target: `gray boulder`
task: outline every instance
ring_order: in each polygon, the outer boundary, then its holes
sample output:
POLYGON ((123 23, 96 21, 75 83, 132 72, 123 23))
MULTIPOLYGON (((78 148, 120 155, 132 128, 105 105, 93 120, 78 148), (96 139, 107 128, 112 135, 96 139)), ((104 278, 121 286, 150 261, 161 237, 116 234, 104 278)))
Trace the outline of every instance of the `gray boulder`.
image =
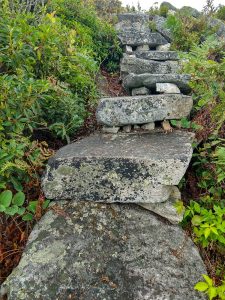
POLYGON ((139 58, 147 60, 165 61, 171 60, 174 61, 179 60, 179 58, 177 52, 173 51, 136 51, 135 54, 136 57, 139 58))
POLYGON ((208 18, 208 23, 209 27, 217 29, 216 30, 216 35, 221 38, 224 39, 225 39, 225 25, 223 21, 215 18, 208 18))
POLYGON ((102 98, 97 109, 96 115, 98 123, 110 126, 122 126, 132 124, 142 124, 149 123, 157 121, 162 121, 166 119, 180 119, 189 115, 193 105, 192 97, 179 94, 162 94, 160 95, 155 95, 123 97, 107 98, 102 98))
POLYGON ((151 20, 154 24, 157 31, 158 32, 169 42, 171 42, 172 38, 172 34, 170 30, 167 28, 166 27, 166 18, 165 18, 161 16, 155 15, 150 17, 151 20))
POLYGON ((190 88, 188 85, 188 83, 190 79, 190 75, 184 74, 152 74, 147 73, 143 74, 130 74, 126 76, 123 80, 123 85, 128 92, 134 88, 145 87, 151 89, 156 90, 156 83, 172 83, 176 84, 181 91, 185 93, 190 92, 190 88))
POLYGON ((147 60, 135 57, 134 55, 128 55, 124 54, 120 64, 121 76, 123 78, 127 75, 132 73, 137 74, 149 73, 152 74, 165 74, 176 73, 179 71, 180 67, 178 61, 163 61, 147 60))
POLYGON ((155 300, 159 299, 178 300, 197 300, 206 299, 204 295, 194 290, 194 286, 201 278, 201 274, 207 273, 197 249, 187 235, 179 227, 167 224, 149 212, 135 205, 101 204, 71 201, 73 202, 58 202, 56 209, 50 209, 36 226, 31 234, 26 248, 18 266, 7 279, 2 288, 8 296, 7 300, 29 300, 33 299, 54 300, 76 299, 89 300, 96 299, 103 300, 155 300))
POLYGON ((169 10, 173 11, 177 11, 177 8, 170 3, 166 1, 165 1, 163 2, 162 2, 160 6, 160 10, 163 8, 161 7, 165 7, 169 10))
POLYGON ((142 133, 127 134, 123 133, 115 135, 105 134, 96 134, 62 148, 49 161, 42 185, 46 198, 59 200, 70 199, 76 199, 76 201, 86 200, 100 202, 122 202, 126 203, 131 202, 135 203, 139 202, 146 203, 162 202, 167 200, 171 192, 171 186, 178 184, 184 175, 190 161, 192 154, 191 137, 188 133, 176 131, 165 136, 164 132, 142 133))
POLYGON ((195 18, 198 18, 201 14, 198 10, 192 7, 188 6, 183 6, 180 10, 179 8, 179 12, 184 15, 189 16, 191 16, 195 18))

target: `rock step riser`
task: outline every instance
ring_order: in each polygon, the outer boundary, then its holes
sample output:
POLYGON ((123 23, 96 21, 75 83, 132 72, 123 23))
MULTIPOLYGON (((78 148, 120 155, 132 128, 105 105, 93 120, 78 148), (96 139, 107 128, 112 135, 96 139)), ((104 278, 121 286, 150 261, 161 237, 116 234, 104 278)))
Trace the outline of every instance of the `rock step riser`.
POLYGON ((188 83, 191 77, 189 75, 185 74, 152 74, 147 73, 143 74, 130 74, 123 78, 123 85, 126 90, 129 91, 135 88, 139 88, 144 87, 154 90, 156 90, 156 83, 171 83, 176 84, 181 91, 182 92, 186 93, 190 92, 190 88, 188 85, 188 83))
POLYGON ((157 121, 162 121, 165 119, 180 119, 189 115, 192 108, 193 102, 191 97, 178 94, 163 94, 161 95, 139 96, 127 97, 107 98, 101 99, 96 113, 97 121, 101 124, 109 126, 119 126, 141 124, 149 123, 157 121))
POLYGON ((165 52, 167 51, 136 51, 132 53, 138 58, 141 59, 149 60, 162 61, 171 61, 169 60, 175 61, 179 60, 179 58, 177 52, 171 51, 165 52))
POLYGON ((118 35, 120 41, 122 45, 127 45, 132 47, 145 45, 149 45, 150 48, 156 48, 157 46, 167 44, 168 42, 163 36, 158 33, 144 32, 139 31, 138 34, 138 36, 133 30, 129 30, 125 31, 124 29, 124 32, 120 32, 118 35))
POLYGON ((146 73, 153 74, 165 74, 178 73, 180 68, 178 62, 176 61, 170 61, 162 62, 158 61, 141 59, 136 57, 132 55, 128 56, 129 55, 125 55, 121 62, 120 66, 121 72, 121 77, 123 78, 127 75, 132 73, 137 74, 142 74, 146 73))

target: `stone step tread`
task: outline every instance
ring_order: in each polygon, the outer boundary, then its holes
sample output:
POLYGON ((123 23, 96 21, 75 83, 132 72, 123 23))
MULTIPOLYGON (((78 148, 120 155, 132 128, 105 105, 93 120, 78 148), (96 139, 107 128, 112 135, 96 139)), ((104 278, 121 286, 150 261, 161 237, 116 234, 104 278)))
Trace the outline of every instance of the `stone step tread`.
POLYGON ((123 85, 125 89, 129 90, 135 88, 144 87, 156 89, 156 83, 172 83, 176 84, 181 91, 185 93, 189 92, 190 91, 190 87, 188 86, 191 76, 187 74, 155 74, 146 73, 142 74, 130 74, 124 77, 123 80, 123 85))
POLYGON ((136 52, 132 52, 136 55, 137 58, 149 60, 165 61, 170 60, 179 60, 179 57, 177 52, 175 51, 134 51, 136 52))
POLYGON ((149 123, 157 121, 162 121, 166 119, 180 119, 189 115, 193 105, 192 97, 179 94, 161 94, 157 95, 137 96, 120 97, 108 98, 102 98, 99 103, 96 113, 97 121, 101 124, 108 126, 121 126, 135 124, 142 124, 149 123))
POLYGON ((143 31, 133 31, 132 27, 131 29, 124 30, 122 31, 118 31, 118 37, 122 45, 137 46, 144 45, 148 45, 151 47, 157 47, 157 46, 166 44, 169 42, 159 33, 154 33, 147 31, 149 30, 143 31))
POLYGON ((77 142, 64 147, 57 152, 55 156, 49 160, 46 173, 43 179, 43 189, 47 198, 60 200, 65 199, 77 199, 77 201, 86 200, 100 202, 122 202, 127 203, 132 202, 153 203, 166 201, 171 193, 170 187, 179 183, 185 173, 190 161, 192 154, 191 135, 186 132, 176 131, 168 135, 161 132, 134 134, 120 134, 116 135, 104 134, 95 134, 77 142))

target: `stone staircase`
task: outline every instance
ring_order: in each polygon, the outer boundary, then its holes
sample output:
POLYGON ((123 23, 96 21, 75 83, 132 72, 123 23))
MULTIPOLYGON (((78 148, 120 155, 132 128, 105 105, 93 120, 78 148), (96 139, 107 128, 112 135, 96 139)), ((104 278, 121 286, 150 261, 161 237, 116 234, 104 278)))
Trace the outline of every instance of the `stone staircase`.
POLYGON ((178 74, 180 68, 177 54, 169 49, 168 41, 162 31, 152 33, 149 27, 149 16, 142 14, 124 14, 119 16, 117 27, 119 37, 124 49, 124 55, 121 61, 121 76, 124 86, 131 96, 101 99, 96 114, 98 122, 103 126, 102 131, 62 148, 49 161, 43 181, 43 188, 46 198, 54 200, 50 209, 33 230, 20 263, 2 286, 1 295, 7 294, 9 300, 28 300, 32 299, 55 300, 73 299, 86 300, 192 300, 206 299, 204 295, 194 290, 194 286, 206 270, 197 250, 191 240, 179 226, 173 225, 181 221, 182 215, 177 214, 174 204, 181 197, 177 186, 184 175, 192 156, 192 134, 181 130, 171 130, 168 120, 188 117, 192 107, 192 98, 187 96, 189 75, 178 74))
MULTIPOLYGON (((119 37, 125 52, 121 61, 121 76, 124 86, 132 96, 109 98, 101 98, 96 114, 98 122, 103 125, 102 133, 97 133, 80 141, 62 148, 49 163, 43 182, 43 189, 47 198, 55 200, 72 199, 76 195, 77 202, 83 200, 110 203, 116 202, 146 204, 161 203, 161 207, 170 205, 172 216, 166 216, 172 222, 181 220, 183 215, 177 216, 174 205, 171 201, 170 196, 184 175, 192 156, 192 134, 182 131, 166 132, 172 130, 169 125, 168 120, 173 119, 179 119, 189 116, 193 103, 191 96, 183 95, 180 90, 188 91, 187 80, 188 76, 178 74, 180 68, 177 53, 172 51, 157 51, 158 46, 169 48, 167 40, 159 33, 152 33, 148 27, 148 17, 144 14, 124 14, 119 16, 119 22, 117 26, 119 37), (168 126, 165 131, 154 125, 158 122, 168 126)), ((174 202, 181 198, 177 191, 177 199, 173 198, 174 202)), ((149 205, 149 210, 153 207, 149 205)))

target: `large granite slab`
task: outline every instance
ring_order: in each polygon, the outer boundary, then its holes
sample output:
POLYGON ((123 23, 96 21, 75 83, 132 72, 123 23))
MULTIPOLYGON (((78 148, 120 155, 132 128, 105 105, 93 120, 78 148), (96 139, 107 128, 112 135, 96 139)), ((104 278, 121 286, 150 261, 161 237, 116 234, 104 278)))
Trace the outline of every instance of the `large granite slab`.
POLYGON ((123 78, 123 86, 129 91, 132 89, 136 88, 143 87, 143 86, 150 89, 156 90, 156 83, 172 83, 176 84, 181 91, 185 93, 190 92, 190 88, 188 85, 190 79, 190 75, 184 74, 152 74, 147 73, 143 74, 130 74, 123 78))
POLYGON ((151 31, 149 24, 149 17, 147 14, 139 13, 129 13, 125 14, 118 15, 118 22, 116 25, 116 29, 118 32, 118 37, 122 44, 123 45, 135 46, 144 45, 148 45, 151 47, 155 47, 159 45, 166 44, 167 40, 160 34, 151 31))
POLYGON ((31 234, 19 265, 8 278, 2 287, 2 294, 7 294, 9 300, 29 300, 33 299, 48 300, 65 300, 69 299, 90 300, 155 300, 159 299, 174 300, 201 300, 206 299, 205 295, 194 290, 194 285, 201 280, 201 274, 206 274, 206 269, 196 247, 182 229, 164 222, 156 216, 136 205, 108 204, 101 204, 86 202, 77 203, 74 195, 74 201, 68 202, 58 202, 56 208, 50 209, 35 227, 31 234))
POLYGON ((122 59, 120 64, 121 76, 123 78, 127 75, 131 73, 138 74, 142 74, 146 73, 153 74, 163 74, 178 73, 180 68, 179 65, 178 61, 169 61, 163 62, 161 61, 149 60, 138 58, 133 55, 128 55, 124 54, 123 59, 122 59))
POLYGON ((159 95, 136 96, 126 97, 104 98, 101 99, 96 113, 97 121, 101 124, 109 126, 120 126, 132 124, 142 124, 149 123, 157 121, 162 121, 166 119, 180 119, 189 115, 193 105, 192 97, 179 94, 161 94, 159 95))
POLYGON ((109 135, 111 134, 95 134, 77 142, 64 147, 59 150, 54 157, 50 159, 47 168, 42 184, 46 198, 59 200, 68 199, 85 200, 101 202, 143 202, 148 203, 161 202, 167 200, 171 191, 169 186, 177 185, 184 175, 190 161, 192 155, 191 136, 185 132, 177 131, 167 135, 163 132, 144 133, 109 135))

